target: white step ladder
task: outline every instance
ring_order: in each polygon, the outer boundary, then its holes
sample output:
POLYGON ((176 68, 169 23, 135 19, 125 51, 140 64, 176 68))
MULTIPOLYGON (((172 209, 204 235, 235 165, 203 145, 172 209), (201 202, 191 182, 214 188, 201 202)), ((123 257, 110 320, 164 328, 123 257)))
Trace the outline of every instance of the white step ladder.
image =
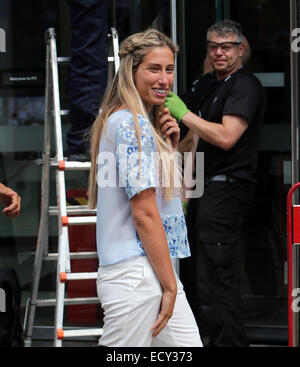
MULTIPOLYGON (((63 153, 63 143, 61 117, 69 111, 60 109, 60 103, 58 69, 58 65, 69 62, 71 58, 63 57, 57 57, 55 31, 52 27, 46 31, 46 72, 45 105, 44 148, 42 159, 41 202, 41 214, 37 242, 30 297, 27 302, 24 324, 25 346, 31 346, 36 307, 55 306, 54 346, 61 347, 63 339, 67 337, 92 336, 99 336, 103 333, 101 328, 65 330, 63 325, 64 305, 100 303, 97 297, 65 298, 65 285, 68 280, 97 279, 97 272, 71 273, 71 259, 85 259, 98 257, 96 252, 80 252, 70 253, 68 227, 75 225, 96 225, 96 210, 91 210, 85 205, 67 206, 66 197, 65 171, 90 170, 90 162, 71 162, 65 161, 63 153), (56 299, 37 299, 42 264, 43 260, 57 260, 56 299), (58 215, 58 253, 48 253, 48 228, 50 215, 58 215), (49 207, 50 169, 56 169, 56 185, 57 207, 49 207), (52 119, 54 124, 56 157, 50 158, 51 150, 51 125, 52 119)), ((118 71, 119 63, 118 53, 119 49, 118 34, 115 28, 111 28, 111 35, 114 56, 108 58, 108 61, 114 63, 114 73, 118 71)))

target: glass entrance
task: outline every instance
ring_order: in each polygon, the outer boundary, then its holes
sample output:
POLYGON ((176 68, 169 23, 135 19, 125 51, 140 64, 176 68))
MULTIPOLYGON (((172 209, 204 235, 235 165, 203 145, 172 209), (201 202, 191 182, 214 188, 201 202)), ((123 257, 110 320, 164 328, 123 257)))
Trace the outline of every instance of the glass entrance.
POLYGON ((289 2, 280 0, 248 0, 242 1, 232 0, 216 1, 187 2, 185 6, 185 29, 179 31, 178 38, 185 36, 183 65, 178 65, 185 74, 185 78, 181 75, 178 80, 187 80, 179 84, 179 91, 183 94, 201 70, 205 54, 206 29, 218 19, 231 19, 240 23, 251 47, 252 56, 247 66, 260 80, 265 89, 267 100, 267 106, 261 140, 257 176, 258 182, 255 199, 245 225, 242 238, 237 255, 245 320, 250 338, 254 342, 259 340, 287 344, 287 331, 286 224, 286 201, 287 193, 292 183, 291 124, 290 39, 290 13, 289 2))
POLYGON ((258 183, 255 202, 245 226, 241 260, 242 290, 246 321, 249 327, 260 327, 261 336, 269 337, 268 328, 275 328, 282 333, 273 333, 274 342, 284 339, 287 324, 286 291, 286 196, 292 182, 291 177, 290 81, 290 38, 289 30, 290 15, 288 2, 278 1, 251 1, 239 2, 234 0, 223 2, 223 7, 224 16, 240 22, 252 48, 252 57, 247 67, 260 79, 265 89, 267 100, 267 106, 260 149, 258 169, 258 183))

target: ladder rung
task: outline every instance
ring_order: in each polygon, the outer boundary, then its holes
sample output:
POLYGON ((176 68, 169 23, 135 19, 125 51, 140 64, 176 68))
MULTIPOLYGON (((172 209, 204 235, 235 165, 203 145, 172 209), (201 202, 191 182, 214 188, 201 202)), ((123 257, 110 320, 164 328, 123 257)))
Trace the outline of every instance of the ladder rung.
MULTIPOLYGON (((57 60, 58 64, 65 64, 70 62, 71 58, 72 57, 57 57, 57 60)), ((108 58, 108 62, 114 62, 114 58, 115 59, 113 56, 109 56, 108 58)))
POLYGON ((60 64, 69 63, 71 59, 71 57, 57 57, 57 61, 59 65, 60 64))
MULTIPOLYGON (((89 209, 87 205, 71 205, 66 207, 67 212, 68 216, 70 214, 76 215, 95 214, 97 213, 97 209, 89 209)), ((50 206, 49 209, 49 215, 58 215, 58 210, 57 206, 50 206)))
POLYGON ((87 216, 75 217, 69 216, 71 217, 67 217, 68 219, 68 223, 67 221, 66 225, 81 225, 96 224, 97 218, 96 216, 87 216))
POLYGON ((62 282, 64 282, 67 280, 88 280, 97 279, 97 272, 84 272, 80 273, 60 273, 62 282))
MULTIPOLYGON (((75 162, 61 161, 63 162, 63 166, 62 170, 66 170, 64 171, 70 170, 74 170, 72 171, 79 170, 89 170, 91 166, 91 163, 89 162, 79 162, 73 161, 75 162)), ((61 167, 60 163, 57 161, 51 161, 51 166, 57 168, 61 167)))
POLYGON ((63 339, 69 337, 73 337, 92 336, 101 336, 103 332, 103 330, 102 328, 96 329, 97 328, 94 328, 90 329, 83 329, 71 330, 67 330, 61 329, 57 330, 57 338, 59 339, 63 339))
MULTIPOLYGON (((99 303, 99 299, 96 297, 80 297, 76 298, 65 298, 64 301, 64 305, 71 305, 90 304, 95 304, 99 303)), ((41 299, 36 301, 36 305, 40 307, 56 306, 57 300, 55 299, 41 299)))
POLYGON ((89 162, 68 162, 67 160, 65 170, 86 170, 90 169, 91 165, 91 163, 89 162))
MULTIPOLYGON (((97 252, 94 252, 91 251, 87 252, 77 252, 69 253, 70 257, 70 259, 86 259, 97 258, 98 256, 97 252)), ((58 258, 58 254, 56 253, 50 253, 44 257, 44 260, 57 260, 58 258)))

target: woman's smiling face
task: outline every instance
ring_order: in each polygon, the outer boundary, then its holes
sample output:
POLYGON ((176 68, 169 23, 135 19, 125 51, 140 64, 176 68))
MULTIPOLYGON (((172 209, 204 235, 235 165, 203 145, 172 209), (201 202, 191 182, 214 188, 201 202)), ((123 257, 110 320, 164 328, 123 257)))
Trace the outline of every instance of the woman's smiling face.
POLYGON ((142 62, 137 68, 134 74, 134 80, 136 88, 148 111, 155 105, 159 105, 163 103, 174 82, 174 72, 175 66, 173 53, 169 47, 154 47, 147 53, 142 62))

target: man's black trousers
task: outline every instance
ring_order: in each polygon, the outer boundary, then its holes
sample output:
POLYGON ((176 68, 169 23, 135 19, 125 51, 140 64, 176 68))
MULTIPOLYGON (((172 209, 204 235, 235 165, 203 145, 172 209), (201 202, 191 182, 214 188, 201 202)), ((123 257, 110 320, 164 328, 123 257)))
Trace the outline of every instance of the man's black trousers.
POLYGON ((192 199, 189 204, 187 223, 192 257, 180 261, 180 273, 187 297, 198 323, 201 337, 208 337, 211 346, 248 346, 248 343, 242 317, 240 293, 235 270, 235 249, 240 233, 242 224, 248 212, 253 197, 254 189, 253 184, 240 181, 234 182, 209 182, 201 198, 192 199))

